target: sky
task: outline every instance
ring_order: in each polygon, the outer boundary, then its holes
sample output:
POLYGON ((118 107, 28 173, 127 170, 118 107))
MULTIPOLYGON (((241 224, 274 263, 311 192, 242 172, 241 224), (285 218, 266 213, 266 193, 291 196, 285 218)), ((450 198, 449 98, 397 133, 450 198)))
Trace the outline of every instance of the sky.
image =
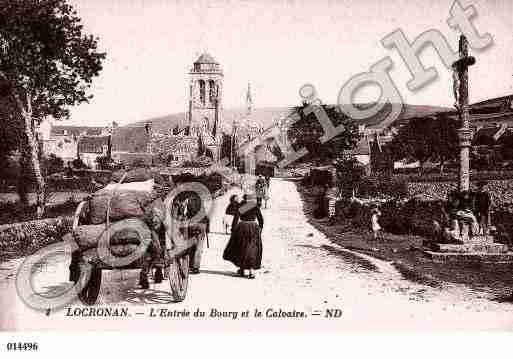
MULTIPOLYGON (((108 53, 101 75, 95 79, 91 92, 94 96, 90 103, 73 108, 68 124, 102 126, 114 121, 124 124, 187 110, 188 71, 200 53, 208 52, 220 63, 224 73, 223 107, 228 108, 245 106, 246 84, 251 83, 254 107, 293 106, 300 103, 299 90, 306 83, 313 83, 323 103, 336 103, 338 94, 344 83, 356 74, 369 71, 371 65, 389 55, 395 64, 390 74, 405 103, 452 107, 454 101, 452 90, 452 75, 432 48, 426 48, 420 55, 425 67, 434 66, 439 73, 438 79, 416 92, 409 91, 405 85, 411 76, 397 52, 381 46, 381 39, 399 27, 410 41, 428 29, 438 29, 456 50, 459 33, 446 25, 453 0, 341 0, 335 1, 321 0, 285 1, 281 0, 229 1, 115 0, 69 0, 83 20, 85 31, 99 37, 100 49, 108 53)), ((513 93, 513 0, 459 0, 463 6, 475 5, 478 15, 473 21, 480 34, 491 33, 494 45, 480 52, 472 52, 478 62, 470 70, 470 103, 513 93)), ((374 101, 380 94, 376 87, 368 87, 357 94, 356 102, 374 101)))

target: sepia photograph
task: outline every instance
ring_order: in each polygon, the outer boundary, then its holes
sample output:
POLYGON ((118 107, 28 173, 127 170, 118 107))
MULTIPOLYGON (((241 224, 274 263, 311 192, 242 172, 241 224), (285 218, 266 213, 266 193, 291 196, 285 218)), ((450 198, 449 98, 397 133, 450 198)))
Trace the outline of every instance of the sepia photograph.
MULTIPOLYGON (((0 0, 0 333, 143 332, 337 332, 512 332, 513 324, 513 1, 507 0, 196 0, 0 0)), ((39 342, 19 339, 1 345, 6 352, 38 352, 39 342)))

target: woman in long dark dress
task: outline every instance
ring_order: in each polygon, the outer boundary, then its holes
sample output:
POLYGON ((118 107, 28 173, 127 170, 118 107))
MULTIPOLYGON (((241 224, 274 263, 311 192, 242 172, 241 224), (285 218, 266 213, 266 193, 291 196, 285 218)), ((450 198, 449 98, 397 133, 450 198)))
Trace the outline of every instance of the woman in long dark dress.
POLYGON ((235 214, 234 223, 237 219, 238 223, 232 230, 232 234, 223 254, 223 259, 230 261, 240 269, 236 272, 241 276, 244 276, 244 271, 248 269, 248 279, 255 279, 253 271, 261 268, 262 252, 263 248, 262 246, 261 233, 264 223, 262 214, 253 196, 249 195, 244 195, 243 200, 240 205, 236 215, 235 214))
POLYGON ((223 218, 223 226, 225 229, 225 233, 228 234, 228 228, 231 227, 231 232, 234 229, 237 223, 236 220, 236 215, 238 211, 239 205, 239 203, 238 196, 235 194, 230 197, 230 202, 225 211, 225 215, 223 218))

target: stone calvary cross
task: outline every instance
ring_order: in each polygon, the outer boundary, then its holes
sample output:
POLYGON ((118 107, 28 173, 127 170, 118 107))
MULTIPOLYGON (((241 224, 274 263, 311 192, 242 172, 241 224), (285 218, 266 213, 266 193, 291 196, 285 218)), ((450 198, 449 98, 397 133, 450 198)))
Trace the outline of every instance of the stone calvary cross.
MULTIPOLYGON (((499 243, 494 243, 494 238, 486 233, 476 235, 470 228, 469 216, 465 220, 462 215, 473 215, 468 208, 463 208, 457 211, 462 213, 451 219, 452 224, 455 223, 455 228, 457 243, 435 243, 432 248, 424 251, 428 258, 441 263, 467 263, 471 262, 502 263, 513 263, 513 252, 510 252, 507 245, 499 243)), ((472 134, 470 127, 470 120, 468 98, 468 67, 475 64, 475 58, 468 55, 468 42, 465 36, 461 36, 459 43, 459 53, 460 57, 452 66, 454 70, 454 93, 456 101, 455 106, 459 112, 462 125, 458 132, 460 155, 459 194, 469 196, 470 180, 469 156, 472 134)))
POLYGON ((455 85, 454 83, 456 102, 455 106, 458 110, 462 125, 458 132, 460 152, 459 181, 459 191, 469 191, 470 187, 470 160, 469 156, 472 137, 472 132, 470 128, 470 124, 468 92, 468 67, 475 64, 475 58, 468 55, 468 39, 462 34, 459 41, 459 53, 460 57, 452 66, 455 73, 455 85))

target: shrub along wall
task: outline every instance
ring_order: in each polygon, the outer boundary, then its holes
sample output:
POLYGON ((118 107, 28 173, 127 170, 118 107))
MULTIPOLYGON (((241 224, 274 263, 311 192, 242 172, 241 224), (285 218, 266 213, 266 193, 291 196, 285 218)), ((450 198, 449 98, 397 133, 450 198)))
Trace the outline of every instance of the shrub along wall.
POLYGON ((404 179, 388 176, 370 176, 362 179, 358 184, 357 192, 357 196, 362 197, 379 197, 384 195, 394 197, 405 197, 408 193, 408 183, 404 179))
MULTIPOLYGON (((458 178, 458 172, 454 171, 442 174, 436 171, 424 171, 420 175, 416 169, 414 172, 404 171, 398 173, 396 169, 394 172, 394 177, 401 178, 410 182, 456 182, 458 178)), ((491 171, 477 171, 473 170, 471 175, 473 180, 477 181, 484 180, 488 181, 497 180, 504 180, 513 179, 513 171, 509 170, 491 171)))
POLYGON ((0 259, 10 258, 23 256, 31 254, 44 247, 50 244, 60 241, 63 235, 70 231, 72 226, 72 217, 60 217, 56 218, 2 225, 0 227, 0 259))
MULTIPOLYGON (((384 203, 379 204, 382 215, 379 220, 382 227, 385 232, 396 234, 410 234, 423 236, 428 238, 432 236, 433 224, 432 220, 439 220, 440 214, 440 201, 425 201, 411 200, 405 203, 400 203, 399 201, 391 200, 384 203)), ((336 208, 337 222, 345 222, 350 229, 370 230, 372 209, 375 204, 374 202, 362 203, 346 201, 338 201, 336 208)))

